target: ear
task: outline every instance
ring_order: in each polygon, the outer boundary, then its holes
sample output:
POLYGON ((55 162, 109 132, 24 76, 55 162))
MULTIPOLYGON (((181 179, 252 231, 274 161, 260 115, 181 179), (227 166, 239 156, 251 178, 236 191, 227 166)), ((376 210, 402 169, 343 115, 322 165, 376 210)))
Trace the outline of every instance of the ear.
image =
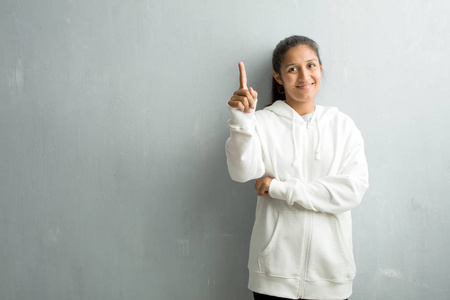
POLYGON ((280 74, 274 71, 273 72, 273 78, 281 85, 283 85, 283 82, 282 82, 280 74))

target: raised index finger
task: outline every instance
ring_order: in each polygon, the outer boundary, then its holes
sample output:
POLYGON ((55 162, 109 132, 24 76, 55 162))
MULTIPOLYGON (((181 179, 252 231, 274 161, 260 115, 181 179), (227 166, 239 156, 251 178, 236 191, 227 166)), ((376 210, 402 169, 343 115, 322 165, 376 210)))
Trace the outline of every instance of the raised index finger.
POLYGON ((247 89, 247 79, 246 74, 245 67, 243 62, 239 62, 239 66, 240 78, 240 89, 247 89))

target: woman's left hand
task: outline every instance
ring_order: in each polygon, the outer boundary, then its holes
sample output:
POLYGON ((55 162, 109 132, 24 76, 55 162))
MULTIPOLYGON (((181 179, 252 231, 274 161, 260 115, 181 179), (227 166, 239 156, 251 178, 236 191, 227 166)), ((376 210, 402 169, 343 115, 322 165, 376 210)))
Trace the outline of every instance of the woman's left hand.
POLYGON ((268 196, 269 194, 269 190, 270 184, 273 178, 269 177, 263 177, 256 180, 255 187, 258 196, 268 196))

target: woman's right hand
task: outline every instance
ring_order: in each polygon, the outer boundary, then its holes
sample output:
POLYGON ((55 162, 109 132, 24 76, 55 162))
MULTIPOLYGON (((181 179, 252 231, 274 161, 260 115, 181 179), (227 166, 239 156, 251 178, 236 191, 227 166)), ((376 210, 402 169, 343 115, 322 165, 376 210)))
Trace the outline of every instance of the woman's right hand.
POLYGON ((243 62, 239 62, 240 82, 240 86, 239 90, 235 91, 228 103, 228 105, 232 107, 237 108, 242 112, 249 113, 251 109, 255 109, 256 105, 256 102, 258 94, 253 88, 247 88, 247 80, 245 68, 243 62))

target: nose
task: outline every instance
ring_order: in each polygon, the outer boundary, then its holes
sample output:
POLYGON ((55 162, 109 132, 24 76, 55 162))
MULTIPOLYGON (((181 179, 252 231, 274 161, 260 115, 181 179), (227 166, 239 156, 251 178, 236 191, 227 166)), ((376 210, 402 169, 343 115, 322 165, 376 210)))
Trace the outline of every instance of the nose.
POLYGON ((301 81, 307 81, 309 78, 310 77, 309 70, 305 68, 300 68, 300 69, 298 73, 298 79, 301 81))

